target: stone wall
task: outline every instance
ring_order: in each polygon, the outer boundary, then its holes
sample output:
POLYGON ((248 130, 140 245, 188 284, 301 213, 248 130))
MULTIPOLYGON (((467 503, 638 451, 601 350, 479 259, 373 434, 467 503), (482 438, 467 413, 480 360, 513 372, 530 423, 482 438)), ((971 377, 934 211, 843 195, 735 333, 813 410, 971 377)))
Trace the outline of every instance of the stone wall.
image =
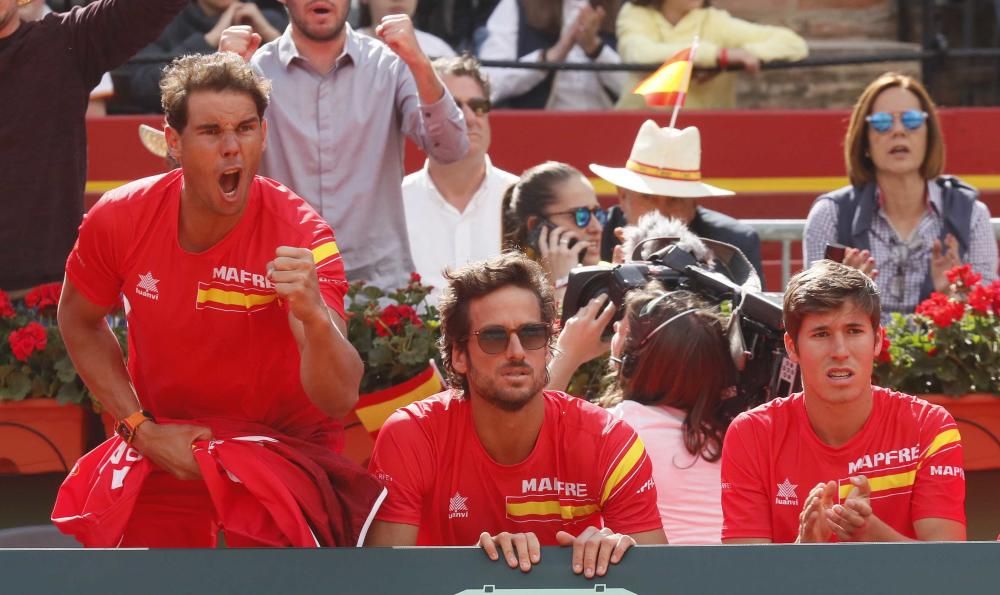
MULTIPOLYGON (((919 45, 898 42, 896 0, 713 0, 712 5, 729 11, 734 16, 756 22, 790 27, 809 42, 811 58, 861 54, 876 55, 919 50, 919 45)), ((740 74, 737 85, 737 104, 742 108, 850 108, 860 93, 869 82, 885 71, 893 70, 920 77, 920 63, 914 61, 782 69, 765 71, 758 75, 740 74)))
POLYGON ((713 0, 712 5, 726 10, 735 16, 756 22, 786 26, 791 28, 807 39, 832 39, 855 38, 883 40, 897 40, 896 0, 713 0))

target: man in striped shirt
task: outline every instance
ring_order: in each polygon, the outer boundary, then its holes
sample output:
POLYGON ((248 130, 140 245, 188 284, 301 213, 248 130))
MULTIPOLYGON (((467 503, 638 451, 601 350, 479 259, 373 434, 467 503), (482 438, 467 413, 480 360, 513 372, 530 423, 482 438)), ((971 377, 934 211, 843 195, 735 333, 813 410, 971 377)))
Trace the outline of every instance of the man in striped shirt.
POLYGON ((859 541, 965 540, 966 530, 964 509, 965 487, 961 439, 955 421, 944 409, 917 398, 871 385, 873 363, 882 348, 879 292, 873 281, 856 269, 824 259, 791 279, 784 298, 785 342, 790 357, 801 366, 804 392, 764 404, 737 417, 726 434, 722 462, 723 542, 732 543, 859 541))
POLYGON ((634 430, 602 409, 561 392, 545 390, 555 308, 552 289, 541 266, 522 255, 509 253, 447 273, 449 283, 441 299, 442 355, 453 389, 400 409, 387 420, 379 435, 369 469, 386 484, 388 495, 369 533, 366 545, 469 545, 478 542, 492 560, 502 556, 511 567, 527 571, 541 559, 540 545, 573 546, 573 572, 589 577, 600 576, 634 544, 667 543, 658 513, 650 459, 634 430))

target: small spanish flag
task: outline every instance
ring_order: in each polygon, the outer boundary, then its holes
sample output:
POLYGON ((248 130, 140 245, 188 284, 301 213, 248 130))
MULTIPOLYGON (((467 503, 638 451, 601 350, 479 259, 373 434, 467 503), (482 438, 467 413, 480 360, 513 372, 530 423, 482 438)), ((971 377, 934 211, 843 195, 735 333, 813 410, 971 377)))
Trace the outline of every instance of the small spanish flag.
POLYGON ((687 48, 677 53, 666 61, 658 70, 644 80, 635 88, 634 93, 643 95, 648 106, 683 106, 689 85, 692 69, 692 48, 687 48))

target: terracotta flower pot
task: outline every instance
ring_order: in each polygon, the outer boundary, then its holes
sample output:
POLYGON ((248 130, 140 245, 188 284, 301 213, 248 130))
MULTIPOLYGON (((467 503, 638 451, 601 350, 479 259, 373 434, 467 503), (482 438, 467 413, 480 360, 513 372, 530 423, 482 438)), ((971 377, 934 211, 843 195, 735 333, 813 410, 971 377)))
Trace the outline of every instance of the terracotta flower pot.
POLYGON ((19 401, 0 401, 0 474, 30 474, 52 472, 68 473, 79 457, 83 454, 86 443, 85 409, 79 405, 60 405, 52 398, 32 398, 19 401))
POLYGON ((1000 468, 1000 413, 1000 397, 989 394, 970 394, 956 397, 944 395, 917 395, 929 402, 943 406, 956 419, 962 438, 964 458, 964 468, 968 471, 1000 468))

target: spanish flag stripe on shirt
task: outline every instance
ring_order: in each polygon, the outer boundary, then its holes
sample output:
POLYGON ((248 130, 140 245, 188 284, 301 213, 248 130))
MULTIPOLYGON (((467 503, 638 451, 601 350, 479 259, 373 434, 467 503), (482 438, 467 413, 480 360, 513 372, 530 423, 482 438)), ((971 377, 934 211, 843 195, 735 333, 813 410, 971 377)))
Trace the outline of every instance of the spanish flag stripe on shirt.
POLYGON ((588 516, 600 510, 596 504, 582 505, 584 506, 561 505, 558 500, 550 500, 546 501, 526 502, 508 502, 505 507, 509 517, 546 516, 558 515, 564 520, 571 520, 588 516))
POLYGON ((247 293, 216 288, 199 288, 197 295, 197 303, 202 304, 209 302, 232 306, 243 307, 248 309, 269 303, 276 299, 276 294, 273 293, 264 295, 253 293, 247 293))
MULTIPOLYGON (((911 470, 895 474, 877 477, 868 477, 870 489, 873 495, 877 492, 890 490, 912 486, 915 482, 917 470, 911 470)), ((839 486, 839 494, 841 502, 847 497, 854 486, 847 481, 839 486)))
POLYGON ((339 248, 336 243, 337 242, 331 240, 312 248, 313 255, 315 264, 319 264, 332 256, 339 254, 339 248))
MULTIPOLYGON (((934 439, 921 458, 916 469, 878 477, 867 477, 872 494, 881 491, 886 491, 913 486, 915 481, 918 469, 922 468, 929 459, 946 447, 960 442, 961 438, 959 430, 955 427, 940 432, 934 439)), ((841 500, 845 499, 854 485, 845 482, 839 488, 839 493, 841 500)))
POLYGON ((634 441, 616 466, 606 482, 602 493, 601 504, 603 505, 618 486, 632 471, 637 465, 645 454, 644 445, 637 435, 634 441))
POLYGON ((946 446, 950 444, 960 442, 961 438, 959 430, 956 427, 940 432, 934 439, 921 458, 921 468, 925 462, 946 446))

